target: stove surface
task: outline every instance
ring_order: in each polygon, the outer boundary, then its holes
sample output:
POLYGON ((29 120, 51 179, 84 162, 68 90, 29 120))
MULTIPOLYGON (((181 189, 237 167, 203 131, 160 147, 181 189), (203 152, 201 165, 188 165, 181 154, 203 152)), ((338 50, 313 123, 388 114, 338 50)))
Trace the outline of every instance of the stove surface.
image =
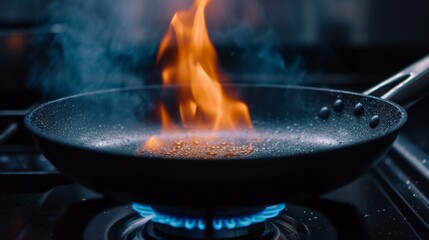
MULTIPOLYGON (((141 217, 133 211, 130 205, 117 203, 107 199, 77 184, 71 184, 55 187, 46 192, 24 193, 0 193, 0 239, 19 239, 23 240, 32 239, 37 235, 37 239, 78 239, 91 240, 122 239, 151 239, 141 232, 150 220, 141 217)), ((288 229, 283 231, 287 238, 268 238, 273 239, 367 239, 422 239, 386 192, 381 184, 373 174, 367 174, 353 183, 317 199, 298 204, 289 204, 285 210, 275 218, 270 220, 265 224, 288 229)))

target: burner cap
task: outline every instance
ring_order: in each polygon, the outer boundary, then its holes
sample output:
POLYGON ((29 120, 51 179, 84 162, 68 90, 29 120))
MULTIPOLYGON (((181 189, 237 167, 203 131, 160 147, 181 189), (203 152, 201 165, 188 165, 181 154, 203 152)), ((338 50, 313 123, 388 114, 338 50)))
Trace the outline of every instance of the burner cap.
POLYGON ((265 223, 254 224, 248 227, 230 229, 212 230, 210 231, 206 230, 202 231, 196 229, 190 230, 183 228, 178 228, 149 221, 145 226, 141 233, 144 239, 153 240, 157 240, 164 239, 166 240, 175 239, 236 239, 245 240, 250 239, 254 240, 267 239, 272 239, 261 236, 273 235, 273 231, 265 231, 270 229, 265 227, 265 223))

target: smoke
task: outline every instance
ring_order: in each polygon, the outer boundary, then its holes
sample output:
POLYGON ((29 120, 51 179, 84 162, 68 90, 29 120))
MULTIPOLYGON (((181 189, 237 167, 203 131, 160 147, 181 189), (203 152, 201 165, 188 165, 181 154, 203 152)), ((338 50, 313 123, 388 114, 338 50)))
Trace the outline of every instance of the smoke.
MULTIPOLYGON (((234 73, 247 75, 245 81, 264 83, 273 83, 292 84, 301 82, 302 78, 301 70, 303 66, 300 58, 294 55, 291 59, 286 60, 282 51, 285 46, 285 42, 281 39, 280 34, 276 32, 272 22, 273 17, 269 18, 272 10, 272 5, 267 5, 266 1, 258 0, 236 0, 232 1, 224 0, 218 0, 212 2, 207 13, 207 19, 211 35, 213 40, 217 46, 227 46, 221 63, 228 73, 234 73), (288 78, 284 77, 288 74, 288 78)), ((273 18, 278 19, 283 16, 273 18)))
MULTIPOLYGON (((54 1, 49 9, 49 14, 59 33, 56 34, 49 55, 50 61, 35 64, 30 84, 34 87, 41 89, 45 96, 62 96, 101 89, 137 86, 149 83, 154 75, 156 53, 160 41, 167 30, 171 18, 176 10, 188 8, 192 4, 193 0, 164 0, 160 1, 144 0, 66 0, 68 1, 54 1)), ((266 15, 263 5, 263 1, 251 0, 217 0, 212 2, 207 10, 207 21, 211 37, 218 48, 225 46, 232 47, 237 50, 238 56, 232 57, 221 53, 221 65, 225 67, 226 71, 250 73, 283 73, 298 72, 299 64, 286 64, 280 51, 281 43, 277 41, 276 34, 270 27, 266 20, 266 15)))

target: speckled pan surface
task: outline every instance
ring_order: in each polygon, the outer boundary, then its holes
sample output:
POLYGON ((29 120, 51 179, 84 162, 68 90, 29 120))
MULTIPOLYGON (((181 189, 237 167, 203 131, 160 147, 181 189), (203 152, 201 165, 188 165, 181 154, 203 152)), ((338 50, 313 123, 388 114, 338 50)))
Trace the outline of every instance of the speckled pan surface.
MULTIPOLYGON (((340 186, 354 179, 365 171, 387 150, 406 121, 407 116, 405 110, 391 102, 365 95, 334 90, 286 86, 254 85, 228 85, 225 89, 248 104, 255 130, 251 133, 244 131, 233 134, 232 138, 246 141, 256 135, 258 139, 253 154, 229 158, 220 156, 212 159, 180 158, 172 156, 152 156, 148 154, 136 155, 136 149, 150 136, 159 132, 160 127, 157 104, 161 99, 174 109, 175 99, 175 87, 164 89, 156 86, 136 89, 113 90, 81 95, 50 102, 35 109, 26 116, 26 125, 31 130, 45 155, 64 173, 74 180, 124 201, 152 202, 181 205, 205 204, 230 205, 248 203, 249 205, 300 200, 340 186)), ((220 137, 231 138, 230 132, 220 137)))

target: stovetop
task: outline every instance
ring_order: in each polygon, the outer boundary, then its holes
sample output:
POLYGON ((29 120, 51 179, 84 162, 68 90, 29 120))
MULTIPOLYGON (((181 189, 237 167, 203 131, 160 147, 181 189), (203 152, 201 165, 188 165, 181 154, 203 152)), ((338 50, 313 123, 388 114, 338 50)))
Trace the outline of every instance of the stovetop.
MULTIPOLYGON (((348 185, 318 198, 298 203, 283 203, 286 207, 280 214, 264 223, 264 231, 268 234, 256 239, 397 239, 425 239, 429 234, 429 195, 428 188, 429 180, 427 139, 425 134, 429 129, 425 126, 426 118, 422 113, 429 102, 429 98, 408 111, 410 116, 408 125, 395 143, 389 155, 365 175, 348 185), (275 235, 277 228, 282 235, 275 235)), ((168 239, 152 234, 154 227, 150 217, 146 219, 133 210, 130 203, 119 203, 72 182, 60 174, 37 150, 22 128, 19 118, 26 111, 3 111, 2 129, 7 129, 1 133, 0 156, 0 240, 18 239, 22 240, 33 239, 82 239, 87 240, 126 239, 168 239)))
MULTIPOLYGON (((137 220, 144 221, 138 214, 134 212, 129 204, 117 203, 76 184, 70 184, 56 187, 44 192, 26 193, 0 193, 0 239, 34 239, 35 235, 39 239, 83 239, 87 240, 124 239, 141 239, 135 237, 141 230, 132 226, 137 220)), ((284 222, 283 218, 292 218, 292 239, 391 239, 420 239, 426 233, 414 228, 413 222, 407 218, 374 174, 367 174, 351 184, 336 191, 314 200, 298 204, 288 204, 285 210, 277 217, 269 221, 269 223, 284 222)))

